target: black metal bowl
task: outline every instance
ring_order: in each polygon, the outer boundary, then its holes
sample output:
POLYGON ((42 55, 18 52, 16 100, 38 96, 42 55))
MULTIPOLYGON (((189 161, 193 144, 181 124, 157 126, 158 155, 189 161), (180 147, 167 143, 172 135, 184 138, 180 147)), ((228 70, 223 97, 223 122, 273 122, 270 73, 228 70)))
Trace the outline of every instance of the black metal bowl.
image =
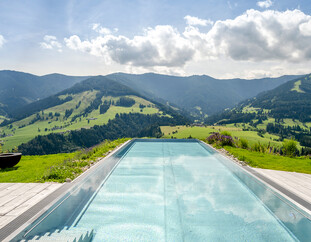
POLYGON ((22 153, 1 153, 0 156, 0 168, 2 169, 6 168, 10 168, 14 166, 19 163, 20 159, 21 159, 22 153))

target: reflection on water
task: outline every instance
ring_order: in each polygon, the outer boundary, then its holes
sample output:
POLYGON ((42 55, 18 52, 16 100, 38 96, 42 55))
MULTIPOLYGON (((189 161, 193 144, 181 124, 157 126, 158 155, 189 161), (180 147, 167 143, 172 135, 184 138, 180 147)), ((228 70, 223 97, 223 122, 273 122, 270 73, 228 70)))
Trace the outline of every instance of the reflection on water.
POLYGON ((96 232, 95 241, 207 241, 293 241, 294 239, 287 230, 271 213, 254 194, 215 157, 208 152, 198 143, 149 143, 137 142, 129 151, 100 190, 76 227, 94 228, 96 232))

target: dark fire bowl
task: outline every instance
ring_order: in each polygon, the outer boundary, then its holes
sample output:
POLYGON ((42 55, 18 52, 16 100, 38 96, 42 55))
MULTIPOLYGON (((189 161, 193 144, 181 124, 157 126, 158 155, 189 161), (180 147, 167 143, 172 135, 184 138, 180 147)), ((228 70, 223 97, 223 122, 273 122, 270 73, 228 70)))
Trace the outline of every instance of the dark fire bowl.
POLYGON ((20 160, 22 155, 21 153, 1 153, 0 156, 0 168, 2 169, 6 168, 10 168, 14 166, 19 163, 20 160))

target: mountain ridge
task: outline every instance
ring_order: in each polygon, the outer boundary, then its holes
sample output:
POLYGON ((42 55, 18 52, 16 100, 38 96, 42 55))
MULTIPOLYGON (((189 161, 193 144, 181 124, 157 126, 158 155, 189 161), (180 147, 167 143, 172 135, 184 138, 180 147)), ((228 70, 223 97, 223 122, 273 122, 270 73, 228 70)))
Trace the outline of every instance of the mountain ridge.
POLYGON ((45 98, 73 85, 74 84, 83 80, 88 77, 73 77, 60 74, 52 74, 41 76, 34 75, 29 73, 8 70, 0 71, 0 105, 0 115, 7 115, 9 111, 17 107, 21 107, 26 105, 39 99, 45 98))
MULTIPOLYGON (((164 75, 154 73, 136 74, 129 74, 120 72, 107 75, 104 76, 129 87, 144 96, 163 104, 168 104, 177 107, 197 119, 201 120, 224 109, 232 107, 245 99, 250 98, 263 91, 270 90, 279 85, 287 81, 299 77, 287 75, 276 78, 246 79, 217 79, 207 75, 178 76, 164 75)), ((28 104, 35 101, 55 94, 73 86, 73 85, 93 76, 69 76, 56 73, 38 76, 27 73, 5 70, 0 72, 0 115, 6 116, 11 112, 28 104), (11 79, 3 78, 3 74, 13 76, 11 79), (23 85, 19 84, 23 79, 23 85), (6 89, 2 87, 6 85, 6 89)))

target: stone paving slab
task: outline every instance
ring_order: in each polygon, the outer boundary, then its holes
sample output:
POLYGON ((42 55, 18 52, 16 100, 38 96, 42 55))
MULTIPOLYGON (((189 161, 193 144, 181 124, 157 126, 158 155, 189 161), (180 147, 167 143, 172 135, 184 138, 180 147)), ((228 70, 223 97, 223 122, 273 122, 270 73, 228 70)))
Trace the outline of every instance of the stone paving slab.
POLYGON ((1 228, 13 220, 31 207, 36 204, 44 198, 64 184, 57 183, 0 183, 0 228, 1 228))
POLYGON ((264 169, 256 168, 251 168, 253 169, 260 174, 266 177, 281 186, 285 188, 294 194, 295 194, 311 204, 311 174, 307 174, 292 172, 281 171, 264 169))

